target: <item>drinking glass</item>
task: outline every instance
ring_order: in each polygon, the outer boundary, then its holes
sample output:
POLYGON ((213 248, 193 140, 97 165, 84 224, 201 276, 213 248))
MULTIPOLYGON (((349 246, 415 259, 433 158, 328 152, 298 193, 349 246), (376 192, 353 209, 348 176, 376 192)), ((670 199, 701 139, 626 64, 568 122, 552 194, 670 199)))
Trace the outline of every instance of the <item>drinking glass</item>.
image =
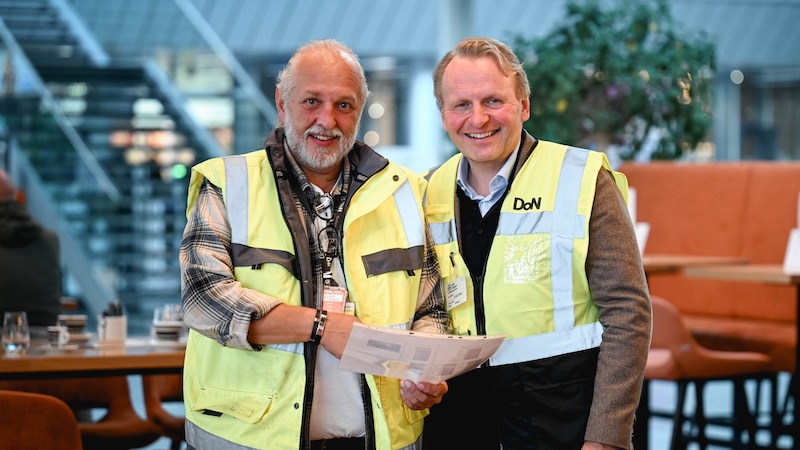
POLYGON ((155 308, 153 320, 152 335, 160 340, 166 340, 175 341, 179 340, 184 331, 184 327, 182 309, 180 304, 166 304, 155 308))
POLYGON ((22 311, 11 311, 5 312, 3 320, 2 343, 3 348, 6 354, 14 355, 24 353, 28 348, 30 344, 30 332, 26 312, 22 311))
POLYGON ((175 323, 182 324, 183 318, 182 308, 180 304, 165 304, 155 308, 153 322, 154 324, 165 323, 175 323))

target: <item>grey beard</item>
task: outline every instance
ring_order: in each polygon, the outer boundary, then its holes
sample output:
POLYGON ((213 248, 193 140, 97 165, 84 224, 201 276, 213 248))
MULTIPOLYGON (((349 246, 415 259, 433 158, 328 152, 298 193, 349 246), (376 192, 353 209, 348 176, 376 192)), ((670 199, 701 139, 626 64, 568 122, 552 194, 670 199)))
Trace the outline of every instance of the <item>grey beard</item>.
POLYGON ((343 134, 339 139, 339 144, 333 153, 316 154, 312 154, 305 143, 305 139, 307 132, 299 133, 292 123, 291 119, 284 122, 285 134, 289 148, 295 158, 301 166, 310 168, 314 170, 321 170, 329 168, 336 165, 347 155, 354 145, 358 130, 357 127, 351 138, 349 138, 343 134))

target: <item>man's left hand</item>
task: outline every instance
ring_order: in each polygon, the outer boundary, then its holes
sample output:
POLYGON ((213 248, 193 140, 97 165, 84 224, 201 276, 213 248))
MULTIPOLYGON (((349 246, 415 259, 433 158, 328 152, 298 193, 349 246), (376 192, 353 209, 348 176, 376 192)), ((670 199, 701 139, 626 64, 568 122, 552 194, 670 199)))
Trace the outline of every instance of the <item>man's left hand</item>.
POLYGON ((443 395, 447 393, 448 389, 447 383, 443 381, 437 384, 433 384, 425 382, 414 383, 412 380, 402 380, 400 392, 401 397, 406 406, 414 410, 420 410, 428 408, 441 402, 443 395))

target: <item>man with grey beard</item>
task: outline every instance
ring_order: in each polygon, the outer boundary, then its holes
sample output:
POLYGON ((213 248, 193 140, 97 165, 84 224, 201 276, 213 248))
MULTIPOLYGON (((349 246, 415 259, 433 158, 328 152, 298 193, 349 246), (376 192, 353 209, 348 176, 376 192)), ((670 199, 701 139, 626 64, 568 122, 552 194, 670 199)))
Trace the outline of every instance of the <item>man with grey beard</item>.
POLYGON ((355 322, 436 333, 449 333, 449 319, 444 309, 439 269, 421 205, 425 181, 409 170, 390 162, 356 139, 360 118, 369 94, 363 70, 354 52, 337 41, 320 39, 298 49, 278 77, 275 99, 281 122, 265 141, 264 149, 242 155, 211 159, 194 167, 189 188, 188 219, 180 254, 184 319, 190 328, 184 371, 187 441, 190 449, 421 449, 422 418, 447 390, 447 384, 418 383, 338 370, 338 362, 355 322))

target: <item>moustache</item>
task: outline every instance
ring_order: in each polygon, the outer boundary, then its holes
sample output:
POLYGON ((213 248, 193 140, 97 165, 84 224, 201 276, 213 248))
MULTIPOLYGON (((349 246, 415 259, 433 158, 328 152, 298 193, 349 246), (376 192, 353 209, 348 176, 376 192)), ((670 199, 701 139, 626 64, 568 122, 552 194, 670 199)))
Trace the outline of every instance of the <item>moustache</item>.
POLYGON ((310 128, 305 131, 304 136, 307 137, 311 135, 316 135, 324 137, 333 138, 343 138, 344 136, 343 132, 337 128, 332 129, 328 130, 318 126, 313 126, 315 127, 310 128))

